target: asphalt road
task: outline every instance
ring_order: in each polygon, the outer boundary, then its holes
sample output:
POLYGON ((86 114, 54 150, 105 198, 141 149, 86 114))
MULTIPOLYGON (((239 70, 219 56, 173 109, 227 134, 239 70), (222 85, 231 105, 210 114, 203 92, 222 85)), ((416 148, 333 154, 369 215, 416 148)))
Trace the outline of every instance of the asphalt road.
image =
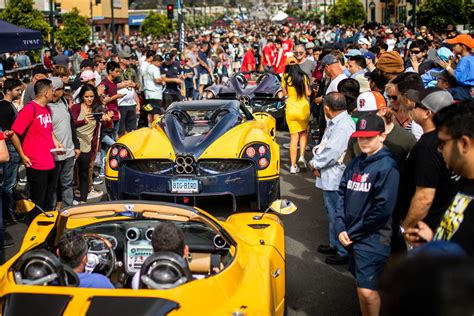
MULTIPOLYGON (((295 175, 289 174, 289 151, 281 147, 281 196, 291 200, 299 207, 297 212, 283 218, 285 229, 286 240, 287 302, 289 315, 356 315, 358 311, 358 304, 355 281, 347 270, 347 266, 331 266, 324 263, 325 256, 317 252, 318 245, 327 244, 328 226, 327 217, 323 205, 321 192, 314 187, 314 178, 310 172, 301 173, 295 175)), ((24 224, 18 223, 7 227, 7 231, 12 235, 16 242, 15 247, 8 249, 3 253, 0 249, 0 264, 18 251, 26 228, 24 224)), ((278 132, 278 140, 280 144, 286 143, 290 140, 287 132, 278 132)), ((308 151, 305 159, 310 159, 312 154, 308 151)), ((105 190, 102 184, 99 189, 105 190)))

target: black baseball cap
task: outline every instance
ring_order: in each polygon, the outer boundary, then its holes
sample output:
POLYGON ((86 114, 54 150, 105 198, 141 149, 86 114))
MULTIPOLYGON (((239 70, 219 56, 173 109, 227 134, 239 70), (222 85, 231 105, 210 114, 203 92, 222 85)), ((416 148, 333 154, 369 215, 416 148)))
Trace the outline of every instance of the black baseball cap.
POLYGON ((84 59, 80 64, 80 69, 87 67, 94 68, 94 64, 92 60, 88 59, 84 59))
POLYGON ((382 118, 375 113, 368 113, 357 120, 356 131, 350 136, 354 138, 363 137, 373 137, 381 134, 385 132, 385 124, 382 118))

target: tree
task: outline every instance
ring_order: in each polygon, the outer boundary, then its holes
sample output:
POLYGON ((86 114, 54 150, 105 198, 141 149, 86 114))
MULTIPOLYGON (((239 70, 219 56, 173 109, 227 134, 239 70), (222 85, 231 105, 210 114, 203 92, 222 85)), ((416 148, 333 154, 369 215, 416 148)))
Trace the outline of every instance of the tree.
POLYGON ((62 15, 63 23, 63 28, 57 31, 57 38, 60 44, 65 48, 75 48, 84 45, 89 39, 90 34, 90 30, 89 26, 85 17, 80 15, 78 8, 73 8, 73 10, 69 12, 62 15))
POLYGON ((366 12, 363 5, 360 0, 336 0, 335 5, 330 7, 328 12, 326 24, 342 24, 347 25, 356 26, 360 25, 364 23, 366 19, 366 12))
POLYGON ((472 11, 473 7, 471 1, 455 0, 446 1, 444 0, 426 0, 420 6, 417 12, 417 25, 424 25, 437 30, 445 30, 449 24, 455 25, 458 24, 469 24, 470 20, 472 17, 472 11))
POLYGON ((7 5, 5 9, 0 13, 0 19, 13 24, 26 28, 40 31, 42 35, 43 43, 47 41, 50 28, 49 24, 45 20, 42 12, 33 8, 33 0, 9 0, 7 5))
POLYGON ((170 22, 168 18, 164 15, 153 12, 155 11, 150 11, 148 15, 143 22, 141 28, 141 33, 146 36, 151 35, 156 38, 171 33, 170 22))

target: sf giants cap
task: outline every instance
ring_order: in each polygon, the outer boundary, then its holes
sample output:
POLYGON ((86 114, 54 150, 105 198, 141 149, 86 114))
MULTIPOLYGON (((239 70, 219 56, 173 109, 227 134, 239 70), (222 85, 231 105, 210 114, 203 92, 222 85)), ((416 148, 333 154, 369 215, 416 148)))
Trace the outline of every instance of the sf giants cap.
POLYGON ((370 91, 362 93, 358 96, 356 103, 358 112, 375 112, 379 110, 387 107, 386 102, 383 96, 378 92, 373 91, 370 91))
POLYGON ((372 137, 376 136, 385 132, 385 124, 382 118, 375 113, 369 113, 358 120, 356 126, 356 131, 350 136, 354 138, 363 137, 372 137))

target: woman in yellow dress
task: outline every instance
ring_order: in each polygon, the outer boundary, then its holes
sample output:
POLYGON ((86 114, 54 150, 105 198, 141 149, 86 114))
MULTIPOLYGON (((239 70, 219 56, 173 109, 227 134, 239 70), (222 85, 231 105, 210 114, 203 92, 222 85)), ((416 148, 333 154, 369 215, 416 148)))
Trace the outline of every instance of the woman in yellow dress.
POLYGON ((302 169, 306 168, 306 162, 304 154, 308 139, 308 135, 307 131, 310 117, 310 109, 309 98, 311 91, 309 84, 309 78, 301 69, 296 58, 290 56, 287 61, 285 72, 282 76, 282 86, 283 94, 288 97, 286 103, 286 120, 290 133, 290 163, 291 161, 290 173, 297 173, 302 169), (299 142, 300 154, 298 161, 296 160, 297 156, 298 144, 299 142))

